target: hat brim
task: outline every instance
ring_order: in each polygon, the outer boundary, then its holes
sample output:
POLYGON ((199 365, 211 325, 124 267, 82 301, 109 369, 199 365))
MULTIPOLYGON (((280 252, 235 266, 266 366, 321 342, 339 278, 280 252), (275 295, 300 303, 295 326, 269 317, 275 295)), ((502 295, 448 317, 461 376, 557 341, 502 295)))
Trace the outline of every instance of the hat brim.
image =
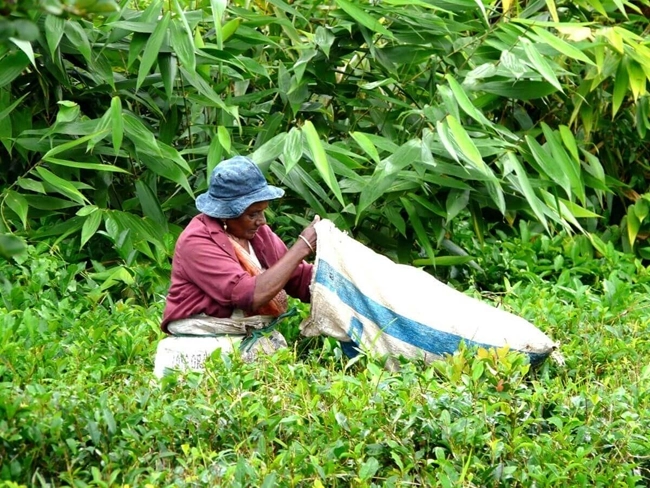
POLYGON ((223 199, 218 199, 210 196, 208 192, 199 195, 196 200, 196 208, 201 212, 213 218, 230 219, 236 218, 242 215, 249 206, 255 203, 281 198, 285 192, 280 188, 268 184, 267 186, 257 191, 244 196, 229 200, 223 199))

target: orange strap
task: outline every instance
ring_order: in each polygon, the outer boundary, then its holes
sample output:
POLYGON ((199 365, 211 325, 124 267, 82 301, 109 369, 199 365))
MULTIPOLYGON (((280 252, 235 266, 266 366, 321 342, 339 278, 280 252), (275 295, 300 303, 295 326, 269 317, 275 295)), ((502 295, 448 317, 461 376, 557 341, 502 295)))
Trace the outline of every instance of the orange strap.
MULTIPOLYGON (((286 312, 288 307, 287 296, 285 290, 280 290, 280 292, 266 304, 251 313, 246 313, 246 316, 257 315, 269 315, 276 317, 286 312)), ((243 269, 251 276, 256 276, 264 272, 253 260, 250 254, 233 238, 229 236, 234 248, 237 257, 243 269)))

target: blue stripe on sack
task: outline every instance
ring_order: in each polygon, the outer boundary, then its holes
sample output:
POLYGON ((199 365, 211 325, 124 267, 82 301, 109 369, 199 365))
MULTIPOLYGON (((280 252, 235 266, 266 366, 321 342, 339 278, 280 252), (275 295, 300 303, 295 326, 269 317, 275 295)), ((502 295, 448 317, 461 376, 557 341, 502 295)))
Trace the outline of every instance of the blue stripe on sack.
POLYGON ((351 359, 359 355, 359 345, 361 342, 363 331, 363 325, 359 319, 355 316, 353 316, 347 334, 351 341, 347 342, 339 341, 343 353, 351 359))
MULTIPOLYGON (((384 333, 420 349, 436 355, 453 354, 458 348, 462 341, 471 346, 477 346, 485 348, 493 348, 498 346, 479 343, 452 333, 438 330, 416 321, 403 316, 377 302, 365 295, 350 281, 324 260, 320 259, 316 272, 315 282, 323 286, 338 296, 342 302, 351 307, 354 311, 375 323, 384 333)), ((549 354, 520 351, 529 356, 531 363, 537 363, 544 360, 549 354)), ((363 327, 362 323, 355 324, 353 319, 348 335, 358 331, 358 327, 363 327)), ((351 337, 354 341, 356 337, 351 337)))
POLYGON ((356 343, 360 345, 363 332, 363 325, 359 319, 355 317, 352 317, 349 330, 347 335, 356 343))

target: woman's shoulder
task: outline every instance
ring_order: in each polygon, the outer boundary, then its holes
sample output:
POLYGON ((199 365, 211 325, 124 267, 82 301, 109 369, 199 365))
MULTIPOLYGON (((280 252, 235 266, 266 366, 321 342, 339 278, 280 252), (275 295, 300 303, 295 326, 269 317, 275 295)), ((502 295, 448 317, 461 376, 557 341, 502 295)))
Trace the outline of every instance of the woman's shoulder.
POLYGON ((210 239, 212 235, 216 234, 223 233, 223 229, 204 214, 199 214, 192 218, 192 219, 179 236, 177 243, 177 247, 186 245, 189 242, 196 242, 196 240, 210 239))

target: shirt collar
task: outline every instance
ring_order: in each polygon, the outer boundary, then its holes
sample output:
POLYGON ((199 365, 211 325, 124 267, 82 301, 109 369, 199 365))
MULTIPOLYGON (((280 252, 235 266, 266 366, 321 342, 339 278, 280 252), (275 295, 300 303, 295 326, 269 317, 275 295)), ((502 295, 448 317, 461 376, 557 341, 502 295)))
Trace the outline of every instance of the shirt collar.
MULTIPOLYGON (((205 214, 200 214, 198 217, 204 224, 214 242, 226 250, 233 258, 237 259, 237 257, 232 244, 222 225, 217 219, 210 217, 205 214)), ((250 241, 258 258, 262 264, 266 266, 267 259, 265 246, 259 231, 250 241)))

